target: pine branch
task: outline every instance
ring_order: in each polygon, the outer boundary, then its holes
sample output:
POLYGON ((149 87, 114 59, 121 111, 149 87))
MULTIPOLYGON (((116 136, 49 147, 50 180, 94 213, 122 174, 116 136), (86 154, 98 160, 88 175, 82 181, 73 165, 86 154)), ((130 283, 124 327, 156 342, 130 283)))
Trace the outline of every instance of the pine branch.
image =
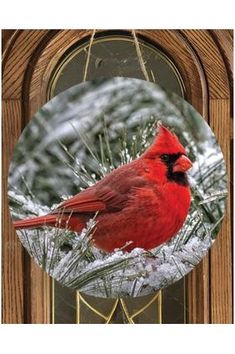
POLYGON ((83 91, 73 91, 73 97, 69 104, 80 105, 79 119, 73 120, 62 110, 59 102, 55 122, 53 111, 49 109, 40 113, 35 129, 24 136, 11 169, 9 178, 10 184, 9 197, 11 214, 16 219, 47 214, 55 207, 63 195, 69 196, 83 188, 92 185, 112 170, 120 165, 128 163, 139 156, 151 143, 155 135, 156 120, 161 117, 168 126, 174 126, 178 135, 182 137, 184 143, 196 168, 189 174, 193 199, 189 215, 183 228, 170 242, 148 252, 139 248, 127 254, 124 248, 109 255, 94 247, 92 240, 95 224, 95 218, 90 221, 80 235, 67 229, 52 228, 45 226, 37 230, 21 230, 18 234, 23 244, 39 265, 63 285, 94 295, 106 297, 129 296, 139 296, 147 294, 172 283, 187 273, 199 262, 213 242, 224 213, 225 199, 227 195, 224 162, 221 153, 212 140, 209 146, 197 142, 197 133, 190 129, 194 118, 191 112, 183 107, 170 95, 165 95, 159 88, 157 101, 152 91, 141 85, 142 99, 136 88, 126 83, 125 79, 115 80, 115 87, 110 86, 110 81, 94 87, 88 85, 83 87, 83 91), (95 114, 88 105, 82 105, 83 94, 91 95, 90 103, 96 99, 95 114), (46 125, 49 133, 53 130, 55 124, 53 139, 42 133, 46 125), (145 97, 154 106, 145 113, 145 97), (132 105, 121 115, 128 94, 127 102, 132 101, 132 105), (100 103, 104 97, 104 93, 109 96, 104 109, 100 103), (112 106, 121 107, 116 117, 112 112, 112 106), (33 149, 34 141, 38 142, 37 151, 33 149), (56 132, 58 120, 62 128, 56 132), (90 124, 87 117, 90 113, 92 118, 90 124), (83 118, 85 122, 84 127, 79 123, 83 118), (49 205, 51 199, 54 205, 49 205), (64 130, 67 135, 64 139, 64 130), (132 108, 136 105, 136 111, 132 108), (49 173, 53 170, 53 176, 49 173))

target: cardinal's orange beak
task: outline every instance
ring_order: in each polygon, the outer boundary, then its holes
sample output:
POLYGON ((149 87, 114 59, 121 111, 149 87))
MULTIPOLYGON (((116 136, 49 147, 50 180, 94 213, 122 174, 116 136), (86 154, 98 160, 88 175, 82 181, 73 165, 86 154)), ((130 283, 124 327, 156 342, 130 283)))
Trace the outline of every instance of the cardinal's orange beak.
POLYGON ((179 157, 173 167, 173 172, 185 172, 191 168, 192 167, 192 163, 190 159, 187 156, 183 155, 179 157))

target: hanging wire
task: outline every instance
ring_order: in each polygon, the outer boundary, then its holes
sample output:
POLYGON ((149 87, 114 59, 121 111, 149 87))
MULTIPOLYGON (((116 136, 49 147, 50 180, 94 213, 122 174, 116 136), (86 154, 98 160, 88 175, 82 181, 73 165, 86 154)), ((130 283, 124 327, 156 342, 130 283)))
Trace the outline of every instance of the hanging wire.
POLYGON ((86 81, 87 78, 88 68, 90 60, 91 49, 93 42, 96 31, 95 28, 92 32, 91 38, 89 44, 87 56, 85 66, 83 80, 83 82, 86 81))
POLYGON ((137 57, 138 57, 141 69, 144 76, 146 80, 146 81, 150 82, 150 80, 145 64, 140 47, 139 42, 136 35, 136 32, 133 28, 132 33, 133 37, 135 46, 136 48, 137 57))

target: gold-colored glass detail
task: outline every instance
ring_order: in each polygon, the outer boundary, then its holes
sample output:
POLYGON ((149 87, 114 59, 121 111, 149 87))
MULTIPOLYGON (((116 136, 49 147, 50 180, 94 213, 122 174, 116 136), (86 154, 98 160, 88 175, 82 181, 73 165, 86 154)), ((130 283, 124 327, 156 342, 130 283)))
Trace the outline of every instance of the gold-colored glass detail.
POLYGON ((81 318, 81 307, 84 306, 88 307, 91 311, 99 317, 103 319, 103 323, 106 324, 117 323, 114 318, 115 312, 119 306, 121 310, 124 313, 126 320, 124 323, 135 324, 138 317, 140 315, 148 308, 154 303, 156 307, 156 323, 161 324, 162 322, 162 292, 158 291, 157 293, 151 296, 150 300, 148 299, 144 305, 136 311, 132 311, 129 307, 126 299, 121 298, 113 299, 113 304, 111 308, 108 313, 101 312, 99 309, 92 304, 79 292, 76 293, 77 311, 77 324, 84 323, 88 323, 83 321, 81 318))
POLYGON ((54 324, 55 324, 55 281, 53 278, 51 281, 51 323, 54 324))

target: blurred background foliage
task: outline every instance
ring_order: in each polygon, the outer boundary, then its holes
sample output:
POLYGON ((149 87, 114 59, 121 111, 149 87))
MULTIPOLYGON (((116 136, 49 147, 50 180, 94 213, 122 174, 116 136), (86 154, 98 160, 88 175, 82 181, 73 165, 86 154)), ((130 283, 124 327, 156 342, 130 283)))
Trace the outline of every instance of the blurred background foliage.
MULTIPOLYGON (((125 147, 129 150, 133 158, 151 142, 155 134, 154 128, 148 132, 150 136, 142 137, 140 132, 148 123, 152 123, 160 119, 164 124, 173 129, 187 148, 191 158, 195 161, 199 155, 206 153, 207 148, 214 149, 215 156, 221 153, 213 135, 203 119, 194 109, 177 95, 166 93, 156 85, 140 80, 121 78, 88 82, 75 86, 54 98, 38 111, 31 122, 24 130, 15 149, 10 169, 9 180, 9 186, 15 187, 25 194, 28 186, 40 203, 50 206, 60 201, 62 195, 72 195, 79 191, 79 187, 85 187, 84 183, 76 176, 76 172, 82 164, 90 174, 94 173, 98 179, 97 172, 101 169, 87 147, 88 146, 101 161, 100 138, 105 139, 104 134, 106 129, 112 153, 113 161, 105 161, 107 168, 117 167, 120 163, 120 153, 125 147), (133 147, 133 134, 140 138, 133 147)), ((222 188, 226 188, 225 174, 222 172, 224 184, 220 183, 222 188)), ((102 144, 107 151, 107 143, 102 144)), ((109 152, 105 151, 105 156, 109 156, 109 152)))

